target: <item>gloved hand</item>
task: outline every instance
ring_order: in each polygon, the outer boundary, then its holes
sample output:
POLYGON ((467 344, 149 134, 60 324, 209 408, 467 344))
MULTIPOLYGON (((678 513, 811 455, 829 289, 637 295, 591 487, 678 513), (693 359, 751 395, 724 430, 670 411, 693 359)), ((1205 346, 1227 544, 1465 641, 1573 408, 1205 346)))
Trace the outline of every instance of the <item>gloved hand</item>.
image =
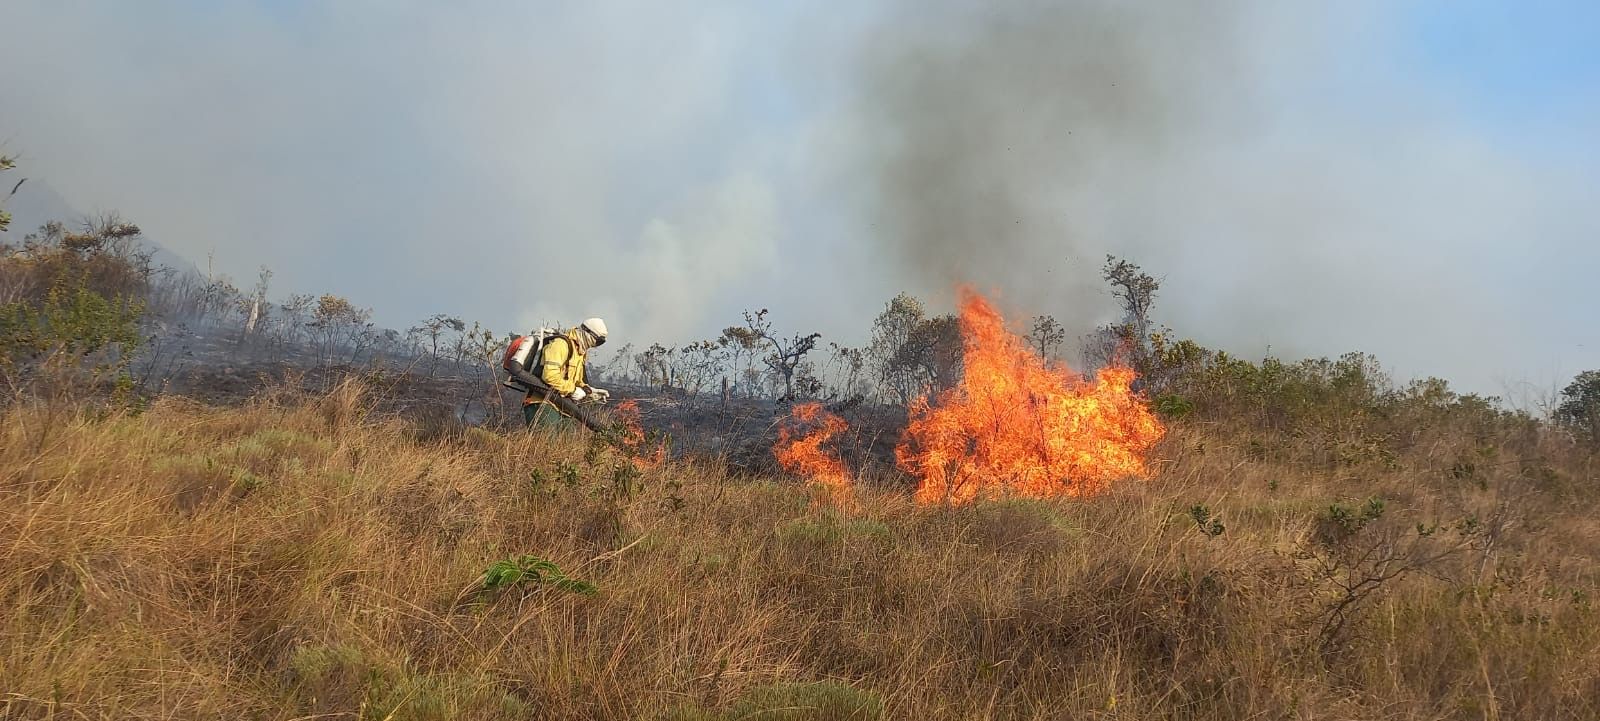
POLYGON ((596 402, 605 403, 609 400, 610 392, 604 389, 590 387, 590 395, 594 398, 596 402))
POLYGON ((576 387, 569 396, 570 399, 575 402, 580 401, 588 395, 586 391, 581 387, 576 387))

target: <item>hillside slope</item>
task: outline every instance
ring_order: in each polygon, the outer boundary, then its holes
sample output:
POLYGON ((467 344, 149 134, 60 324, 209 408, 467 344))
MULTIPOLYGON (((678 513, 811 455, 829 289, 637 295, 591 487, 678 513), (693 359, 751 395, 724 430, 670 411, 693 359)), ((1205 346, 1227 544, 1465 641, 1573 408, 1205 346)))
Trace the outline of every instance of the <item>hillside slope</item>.
POLYGON ((1600 718, 1600 530, 1586 473, 1550 439, 1485 439, 1448 427, 1419 435, 1406 456, 1321 468, 1278 459, 1278 449, 1198 425, 1177 425, 1159 450, 1158 475, 1083 501, 993 500, 959 508, 916 507, 901 490, 861 490, 856 511, 822 508, 795 479, 730 478, 718 465, 676 461, 641 473, 614 451, 585 442, 469 429, 425 441, 407 422, 370 415, 360 386, 350 382, 323 396, 273 391, 240 408, 213 408, 166 396, 142 414, 76 415, 17 405, 0 420, 0 698, 2 718, 720 719, 1600 718), (1501 455, 1466 468, 1458 460, 1493 445, 1501 455))

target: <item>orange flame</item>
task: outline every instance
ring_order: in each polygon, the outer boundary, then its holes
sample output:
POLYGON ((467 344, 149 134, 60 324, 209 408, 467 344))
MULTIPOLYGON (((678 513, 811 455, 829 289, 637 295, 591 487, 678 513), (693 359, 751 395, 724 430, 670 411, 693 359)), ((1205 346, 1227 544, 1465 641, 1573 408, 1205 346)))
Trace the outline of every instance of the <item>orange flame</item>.
POLYGON ((804 477, 827 490, 836 502, 842 502, 851 496, 852 474, 844 462, 836 456, 821 449, 822 445, 847 429, 847 423, 841 418, 824 410, 820 403, 811 402, 795 406, 791 414, 790 423, 779 427, 779 438, 774 453, 781 467, 788 472, 804 477), (810 432, 796 437, 796 429, 806 426, 813 426, 810 432))
POLYGON ((621 427, 620 442, 623 450, 638 470, 643 471, 658 467, 666 458, 666 442, 656 441, 653 448, 649 447, 652 443, 643 430, 637 401, 631 399, 619 403, 614 411, 613 416, 621 427))
POLYGON ((1114 480, 1145 475, 1144 453, 1166 432, 1140 396, 1130 389, 1136 373, 1125 367, 1103 368, 1091 382, 1061 364, 1049 363, 1005 327, 1002 317, 981 295, 963 288, 960 319, 964 348, 963 380, 931 402, 925 396, 913 404, 909 426, 895 452, 899 467, 918 478, 917 503, 966 503, 980 497, 1009 494, 1031 497, 1080 496, 1105 490, 1114 480))

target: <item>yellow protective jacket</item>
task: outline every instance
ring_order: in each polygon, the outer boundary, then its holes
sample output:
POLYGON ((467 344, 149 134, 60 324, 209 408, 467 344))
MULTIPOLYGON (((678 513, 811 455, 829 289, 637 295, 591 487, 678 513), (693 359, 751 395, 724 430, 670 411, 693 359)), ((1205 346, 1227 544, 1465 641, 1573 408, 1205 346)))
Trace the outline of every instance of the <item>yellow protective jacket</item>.
MULTIPOLYGON (((547 341, 542 349, 536 373, 556 393, 562 396, 568 396, 578 387, 588 388, 585 378, 586 351, 578 339, 578 328, 572 328, 547 341)), ((543 393, 530 391, 524 403, 533 403, 543 401, 543 393)))

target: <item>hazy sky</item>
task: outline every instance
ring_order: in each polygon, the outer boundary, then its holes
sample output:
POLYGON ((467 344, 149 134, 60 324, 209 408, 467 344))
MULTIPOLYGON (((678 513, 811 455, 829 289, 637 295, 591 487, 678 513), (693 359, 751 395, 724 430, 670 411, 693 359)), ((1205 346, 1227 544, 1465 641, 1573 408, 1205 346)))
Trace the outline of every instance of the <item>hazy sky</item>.
POLYGON ((117 209, 170 249, 248 282, 262 263, 276 271, 274 293, 333 291, 376 310, 381 323, 402 328, 433 312, 450 312, 503 329, 604 313, 619 342, 690 341, 737 321, 741 308, 771 307, 779 327, 857 343, 886 299, 903 288, 946 308, 960 280, 994 292, 1012 316, 1051 312, 1078 332, 1113 316, 1095 270, 1106 253, 1125 254, 1165 280, 1155 314, 1182 334, 1247 354, 1320 355, 1359 349, 1377 354, 1401 377, 1438 374, 1470 389, 1516 395, 1600 365, 1600 47, 1600 5, 1590 2, 1029 2, 541 2, 8 0, 0 5, 0 140, 25 169, 86 211, 117 209))

